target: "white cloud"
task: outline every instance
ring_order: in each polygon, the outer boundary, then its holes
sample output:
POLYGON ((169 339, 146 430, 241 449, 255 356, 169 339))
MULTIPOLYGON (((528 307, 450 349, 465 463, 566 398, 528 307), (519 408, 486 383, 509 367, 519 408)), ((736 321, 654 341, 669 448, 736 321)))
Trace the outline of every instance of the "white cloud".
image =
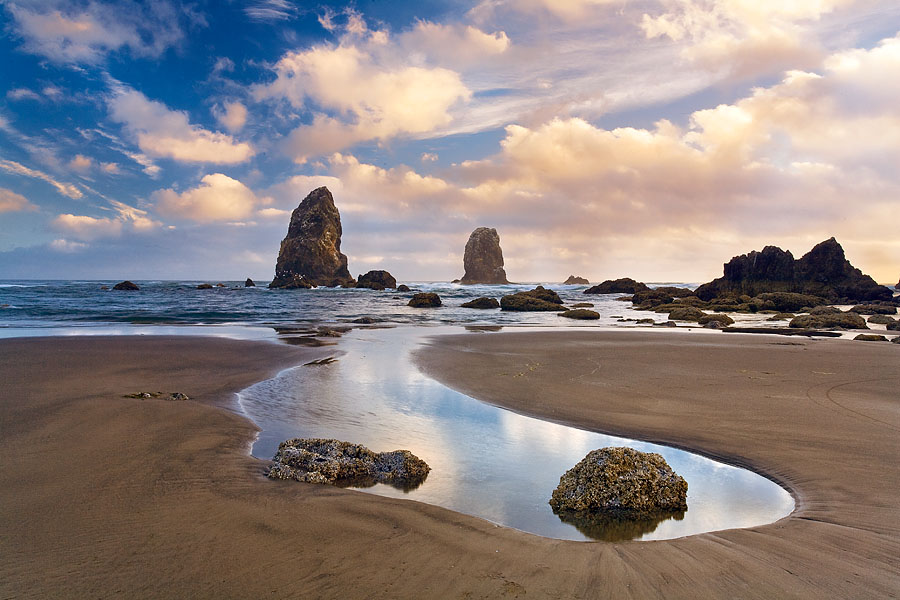
POLYGON ((69 167, 72 169, 83 173, 89 171, 93 165, 93 160, 90 158, 80 154, 77 154, 69 163, 69 167))
POLYGON ((439 156, 435 153, 424 152, 421 156, 421 162, 434 162, 438 160, 439 156))
POLYGON ((112 119, 125 125, 126 129, 135 137, 138 145, 143 152, 154 157, 165 157, 184 162, 203 162, 221 164, 234 164, 248 161, 255 153, 250 144, 236 141, 232 136, 216 132, 212 132, 190 123, 185 112, 169 110, 163 103, 150 100, 140 92, 119 86, 108 101, 112 119))
POLYGON ((75 186, 71 184, 61 183, 44 172, 27 167, 17 162, 0 158, 0 168, 10 173, 21 175, 42 180, 50 184, 61 194, 73 199, 78 199, 83 196, 82 192, 75 186))
POLYGON ((17 101, 20 100, 31 100, 40 101, 42 97, 30 89, 24 88, 17 88, 8 91, 6 95, 8 99, 17 101))
POLYGON ((510 10, 527 13, 549 14, 564 21, 577 21, 590 15, 596 8, 612 5, 618 6, 622 5, 622 0, 483 0, 470 11, 470 16, 477 21, 488 19, 500 10, 510 10))
POLYGON ((116 174, 120 173, 119 164, 112 162, 100 162, 100 169, 104 172, 108 174, 116 174))
POLYGON ((219 123, 231 132, 236 133, 242 129, 246 123, 248 112, 245 106, 241 103, 237 101, 223 103, 223 108, 216 107, 214 111, 214 115, 219 123))
POLYGON ((109 200, 111 206, 109 210, 116 214, 112 217, 96 217, 67 213, 58 215, 51 223, 53 228, 64 233, 69 237, 82 241, 91 241, 102 238, 118 237, 126 230, 133 231, 138 233, 149 231, 161 226, 161 223, 150 218, 147 212, 115 200, 109 200))
POLYGON ((239 181, 220 173, 205 175, 201 180, 202 185, 179 193, 171 189, 159 190, 152 195, 158 213, 171 217, 190 220, 202 223, 239 221, 251 215, 258 205, 270 203, 270 199, 266 197, 259 197, 249 188, 239 181))
POLYGON ((34 3, 29 7, 11 3, 5 5, 13 18, 16 32, 24 39, 23 49, 57 63, 92 64, 100 62, 111 52, 127 49, 137 56, 157 56, 183 38, 177 11, 167 2, 159 1, 146 6, 135 4, 121 5, 96 2, 64 2, 56 0, 48 0, 42 3, 34 3))
POLYGON ((244 7, 244 12, 251 21, 262 22, 271 22, 295 19, 299 12, 298 7, 290 0, 257 0, 244 7))
POLYGON ((58 252, 65 253, 73 253, 84 249, 88 247, 88 244, 80 242, 68 241, 70 240, 62 239, 56 239, 49 243, 50 248, 58 252))
POLYGON ((0 213, 9 212, 34 211, 38 208, 23 196, 6 188, 0 188, 0 213))
POLYGON ((419 21, 414 28, 397 36, 397 45, 414 60, 419 56, 435 64, 446 66, 464 67, 476 62, 483 61, 488 57, 506 52, 510 46, 510 40, 506 33, 502 31, 487 33, 471 25, 451 24, 440 24, 427 21, 419 21))

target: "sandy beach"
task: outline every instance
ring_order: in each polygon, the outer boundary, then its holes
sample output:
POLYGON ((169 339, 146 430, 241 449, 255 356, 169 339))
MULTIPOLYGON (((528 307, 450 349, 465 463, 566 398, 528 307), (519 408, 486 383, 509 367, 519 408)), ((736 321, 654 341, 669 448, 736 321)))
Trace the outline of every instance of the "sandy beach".
POLYGON ((284 368, 323 355, 323 350, 213 338, 163 337, 87 337, 0 340, 0 519, 0 596, 7 598, 93 597, 456 598, 536 597, 563 598, 888 598, 900 596, 900 478, 900 349, 892 344, 674 332, 502 332, 442 336, 416 354, 421 369, 447 385, 495 405, 567 424, 686 448, 767 474, 794 493, 798 510, 775 524, 658 542, 582 543, 540 538, 437 507, 326 486, 271 481, 262 476, 267 463, 247 454, 256 427, 234 411, 233 393, 284 368), (123 398, 137 391, 185 392, 193 399, 183 402, 123 398))

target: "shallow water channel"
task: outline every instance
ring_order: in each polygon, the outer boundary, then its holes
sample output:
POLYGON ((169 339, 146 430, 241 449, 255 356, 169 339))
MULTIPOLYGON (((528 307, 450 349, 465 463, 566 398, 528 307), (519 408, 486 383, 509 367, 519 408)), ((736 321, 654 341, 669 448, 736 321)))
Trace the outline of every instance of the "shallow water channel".
POLYGON ((473 399, 423 375, 412 363, 410 353, 422 344, 426 337, 445 332, 459 333, 459 328, 413 328, 351 330, 335 347, 335 360, 289 368, 274 378, 251 386, 238 395, 244 411, 262 430, 251 452, 256 457, 271 459, 281 441, 293 437, 335 438, 362 444, 377 452, 407 448, 433 468, 424 483, 410 491, 382 484, 360 489, 366 492, 434 504, 510 527, 552 538, 576 540, 669 539, 709 531, 755 526, 773 522, 790 513, 795 505, 789 493, 775 483, 755 473, 674 448, 595 433, 527 417, 473 399), (659 520, 632 522, 567 523, 551 511, 548 501, 562 474, 594 449, 609 446, 628 446, 642 451, 660 453, 689 484, 687 512, 659 520))

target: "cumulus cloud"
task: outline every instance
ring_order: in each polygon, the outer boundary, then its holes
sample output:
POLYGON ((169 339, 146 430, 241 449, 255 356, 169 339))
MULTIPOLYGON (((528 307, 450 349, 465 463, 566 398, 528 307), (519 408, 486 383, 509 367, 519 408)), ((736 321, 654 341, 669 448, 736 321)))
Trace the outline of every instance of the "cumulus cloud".
MULTIPOLYGON (((119 237, 124 231, 145 232, 158 228, 162 224, 152 219, 145 211, 115 200, 110 200, 110 210, 115 215, 110 217, 97 217, 67 213, 58 215, 51 223, 54 229, 64 233, 68 237, 87 242, 102 238, 119 237)), ((66 239, 60 243, 71 244, 66 239)))
POLYGON ((136 141, 141 150, 152 157, 163 157, 185 162, 201 162, 221 164, 234 164, 248 161, 255 153, 249 142, 239 142, 229 135, 210 131, 191 124, 185 112, 171 110, 162 103, 149 99, 139 91, 118 86, 108 101, 111 119, 123 124, 136 141))
POLYGON ((171 189, 160 190, 152 194, 156 209, 160 214, 174 218, 190 220, 201 223, 240 221, 251 215, 258 205, 271 203, 271 199, 257 196, 251 189, 239 181, 220 173, 216 173, 203 176, 200 186, 179 193, 171 189))
POLYGON ((59 193, 73 199, 78 199, 83 196, 82 192, 74 185, 60 182, 44 172, 27 167, 17 162, 0 158, 0 169, 4 170, 10 173, 42 180, 53 186, 59 193))
POLYGON ((500 55, 510 48, 510 39, 504 31, 487 33, 471 25, 453 24, 442 24, 425 21, 420 21, 410 30, 397 36, 397 44, 414 60, 420 57, 432 63, 446 66, 465 67, 494 55, 500 55))
POLYGON ((183 36, 178 13, 169 2, 154 2, 145 6, 135 3, 126 5, 97 2, 66 2, 50 0, 40 3, 6 2, 6 8, 12 16, 16 33, 24 40, 23 49, 57 63, 92 64, 101 62, 109 53, 126 49, 138 56, 158 56, 168 48, 176 44, 183 36))
POLYGON ((69 167, 74 170, 84 173, 91 169, 93 165, 93 160, 90 158, 80 154, 77 154, 69 163, 69 167))
POLYGON ((290 135, 284 147, 300 164, 313 156, 326 155, 365 140, 385 140, 402 135, 425 135, 452 122, 450 110, 457 102, 466 101, 472 96, 458 73, 446 68, 413 65, 397 51, 398 45, 382 48, 384 40, 363 36, 366 32, 365 22, 357 17, 347 24, 345 37, 340 45, 320 45, 301 51, 288 52, 275 64, 276 79, 268 84, 254 87, 256 100, 282 99, 298 110, 313 106, 315 116, 311 124, 298 127, 290 135))
POLYGON ((0 213, 9 212, 34 211, 38 208, 23 196, 6 188, 0 188, 0 213))
POLYGON ((231 132, 236 133, 240 131, 245 125, 247 120, 248 112, 245 106, 240 102, 234 101, 232 102, 225 102, 222 107, 216 107, 214 111, 214 115, 219 123, 231 132))

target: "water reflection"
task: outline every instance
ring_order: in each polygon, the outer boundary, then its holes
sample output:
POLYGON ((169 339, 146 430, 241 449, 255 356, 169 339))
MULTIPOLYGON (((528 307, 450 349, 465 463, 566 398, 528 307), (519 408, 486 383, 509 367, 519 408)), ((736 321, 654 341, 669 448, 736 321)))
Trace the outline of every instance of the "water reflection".
POLYGON ((585 431, 519 415, 478 401, 454 391, 423 375, 409 361, 409 354, 427 336, 444 331, 459 332, 454 328, 398 328, 375 330, 355 330, 344 335, 335 351, 336 361, 324 361, 283 371, 278 377, 252 386, 240 394, 243 408, 262 430, 252 452, 256 457, 272 458, 280 442, 293 437, 335 438, 365 445, 376 452, 406 449, 427 462, 433 468, 426 482, 413 490, 401 490, 381 483, 365 488, 367 492, 422 501, 548 537, 576 540, 622 538, 629 532, 638 539, 667 539, 707 531, 758 525, 775 521, 793 510, 793 500, 785 490, 759 475, 676 449, 585 431), (668 518, 653 524, 631 524, 568 522, 554 514, 547 502, 561 475, 582 459, 590 450, 606 446, 629 446, 645 452, 658 452, 689 483, 688 510, 681 519, 668 518))
POLYGON ((560 520, 573 526, 588 538, 611 542, 626 541, 640 538, 655 531, 659 524, 669 519, 680 521, 684 519, 685 511, 667 511, 649 515, 643 515, 638 518, 627 515, 620 515, 613 512, 598 513, 583 511, 567 511, 563 510, 556 513, 560 520))

